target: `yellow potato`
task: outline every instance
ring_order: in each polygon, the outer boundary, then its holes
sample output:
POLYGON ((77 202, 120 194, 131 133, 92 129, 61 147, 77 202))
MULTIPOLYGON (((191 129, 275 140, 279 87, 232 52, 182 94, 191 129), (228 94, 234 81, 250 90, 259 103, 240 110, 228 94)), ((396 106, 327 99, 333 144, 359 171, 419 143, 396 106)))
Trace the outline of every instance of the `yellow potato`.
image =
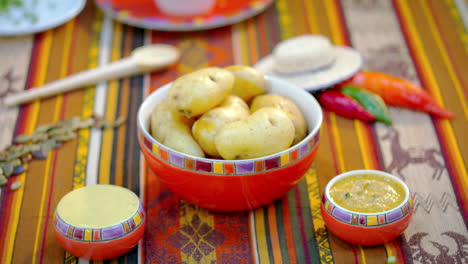
POLYGON ((192 120, 172 111, 170 107, 167 99, 159 103, 152 112, 150 125, 151 131, 151 135, 162 144, 177 151, 197 157, 205 157, 204 153, 201 148, 192 136, 191 132, 192 120))
POLYGON ((232 73, 224 69, 213 67, 208 67, 182 76, 175 80, 169 89, 168 96, 170 106, 177 112, 186 116, 187 117, 195 117, 201 115, 222 102, 231 92, 234 82, 234 77, 232 73))
POLYGON ((255 96, 263 94, 267 92, 266 81, 263 74, 251 67, 242 65, 234 65, 224 68, 234 74, 235 78, 232 94, 236 95, 242 98, 245 102, 250 102, 255 96))
POLYGON ((264 107, 274 107, 283 110, 290 117, 293 122, 295 129, 295 134, 294 138, 293 145, 299 142, 304 139, 307 133, 307 124, 299 108, 289 99, 287 97, 275 94, 267 94, 258 96, 252 101, 251 108, 251 112, 253 113, 264 107))
POLYGON ((229 123, 247 118, 251 114, 248 105, 239 97, 232 95, 230 95, 217 107, 210 110, 201 116, 192 126, 192 133, 194 137, 200 145, 206 154, 216 157, 220 157, 214 142, 215 135, 222 126, 229 123))
POLYGON ((215 144, 218 151, 223 158, 227 160, 248 159, 261 157, 276 153, 286 149, 291 146, 294 136, 294 126, 291 120, 285 112, 276 108, 270 107, 265 107, 252 114, 246 119, 230 123, 223 126, 215 136, 215 144))

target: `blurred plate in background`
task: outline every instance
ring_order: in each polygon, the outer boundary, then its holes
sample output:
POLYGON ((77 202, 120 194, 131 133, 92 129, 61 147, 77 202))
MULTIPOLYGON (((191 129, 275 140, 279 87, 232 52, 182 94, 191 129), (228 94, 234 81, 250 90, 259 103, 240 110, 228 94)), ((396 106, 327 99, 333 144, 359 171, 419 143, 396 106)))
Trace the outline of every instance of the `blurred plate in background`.
POLYGON ((12 6, 6 11, 0 13, 0 36, 11 36, 36 33, 58 26, 68 21, 78 15, 84 7, 86 2, 85 0, 21 0, 21 6, 12 6))
POLYGON ((254 16, 265 10, 275 0, 218 0, 213 10, 203 15, 191 16, 173 16, 163 13, 156 5, 154 0, 141 0, 137 1, 131 0, 95 0, 97 6, 103 10, 104 12, 120 22, 138 27, 164 31, 188 31, 201 30, 215 28, 233 24, 254 16))

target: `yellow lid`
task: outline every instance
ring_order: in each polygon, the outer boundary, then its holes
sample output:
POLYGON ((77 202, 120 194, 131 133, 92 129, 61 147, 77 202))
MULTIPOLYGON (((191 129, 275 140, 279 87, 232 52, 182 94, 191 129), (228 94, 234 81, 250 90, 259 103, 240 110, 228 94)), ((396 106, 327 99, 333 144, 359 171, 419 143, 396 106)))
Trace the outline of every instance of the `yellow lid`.
POLYGON ((76 227, 85 228, 102 228, 109 227, 122 222, 133 216, 137 211, 139 207, 139 198, 131 191, 125 188, 113 185, 106 185, 101 184, 84 187, 75 190, 65 195, 58 204, 56 212, 59 217, 66 223, 76 227))

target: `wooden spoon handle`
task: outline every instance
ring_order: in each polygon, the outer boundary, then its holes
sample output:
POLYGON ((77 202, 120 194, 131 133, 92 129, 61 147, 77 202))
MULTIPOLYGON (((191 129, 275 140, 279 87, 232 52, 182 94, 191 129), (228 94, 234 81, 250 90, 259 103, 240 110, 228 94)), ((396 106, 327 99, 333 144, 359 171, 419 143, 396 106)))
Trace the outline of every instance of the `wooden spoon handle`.
POLYGON ((131 56, 127 57, 105 66, 77 73, 66 78, 55 81, 40 87, 30 89, 26 91, 8 96, 4 100, 4 105, 10 107, 25 103, 36 99, 49 97, 49 96, 74 90, 84 86, 95 84, 102 81, 107 80, 125 77, 136 74, 162 69, 174 63, 178 60, 180 55, 178 49, 170 45, 162 44, 152 44, 137 48, 133 51, 131 56))
POLYGON ((49 97, 49 96, 74 90, 81 87, 97 83, 101 81, 132 75, 143 71, 131 57, 120 60, 105 66, 77 73, 66 78, 55 81, 40 87, 33 88, 17 94, 13 94, 5 98, 4 103, 7 107, 10 107, 25 103, 36 99, 49 97))

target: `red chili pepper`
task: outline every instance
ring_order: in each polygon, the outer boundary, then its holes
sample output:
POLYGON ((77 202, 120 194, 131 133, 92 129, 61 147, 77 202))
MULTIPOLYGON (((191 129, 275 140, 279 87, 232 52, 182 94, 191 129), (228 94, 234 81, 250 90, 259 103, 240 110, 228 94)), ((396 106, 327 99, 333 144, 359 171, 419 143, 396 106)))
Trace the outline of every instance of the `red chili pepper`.
POLYGON ((365 110, 357 101, 340 92, 336 90, 324 90, 319 96, 319 100, 322 106, 326 109, 330 111, 334 112, 339 115, 349 118, 357 119, 370 122, 375 121, 375 116, 365 110))
POLYGON ((359 72, 350 79, 339 84, 338 87, 342 87, 346 85, 352 85, 356 87, 370 91, 381 96, 385 103, 389 105, 411 108, 412 109, 422 111, 441 118, 452 118, 454 115, 437 104, 433 98, 424 90, 420 87, 406 80, 388 75, 383 73, 375 72, 359 72))

